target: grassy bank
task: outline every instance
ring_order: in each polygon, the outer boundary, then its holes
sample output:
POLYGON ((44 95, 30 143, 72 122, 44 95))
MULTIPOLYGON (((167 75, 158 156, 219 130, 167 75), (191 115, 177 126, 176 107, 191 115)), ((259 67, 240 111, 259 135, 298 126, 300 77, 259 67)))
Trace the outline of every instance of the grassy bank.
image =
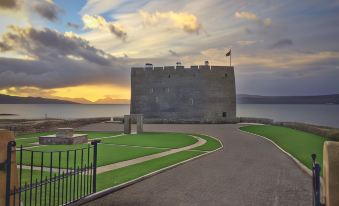
POLYGON ((240 128, 240 130, 260 135, 265 137, 273 141, 283 149, 292 155, 307 167, 310 169, 312 168, 312 163, 311 154, 315 153, 317 156, 317 160, 322 168, 323 150, 323 146, 324 142, 331 139, 317 135, 301 131, 284 127, 279 126, 265 125, 252 125, 250 126, 245 126, 240 128))

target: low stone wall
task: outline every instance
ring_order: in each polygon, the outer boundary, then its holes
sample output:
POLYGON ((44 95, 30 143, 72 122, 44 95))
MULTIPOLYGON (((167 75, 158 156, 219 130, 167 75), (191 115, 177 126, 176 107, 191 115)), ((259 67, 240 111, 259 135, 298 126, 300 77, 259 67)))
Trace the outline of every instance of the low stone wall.
POLYGON ((189 119, 185 120, 166 119, 159 119, 145 118, 144 121, 145 124, 217 124, 234 123, 238 123, 238 121, 229 121, 225 120, 221 121, 209 120, 204 121, 190 120, 189 119))
POLYGON ((104 122, 110 120, 109 116, 108 118, 105 117, 101 118, 85 118, 68 120, 62 119, 34 119, 28 120, 30 119, 4 120, 0 120, 0 128, 7 129, 12 131, 16 134, 33 133, 37 132, 54 131, 58 128, 63 127, 70 127, 75 128, 86 125, 96 123, 104 122))
POLYGON ((328 137, 335 141, 339 141, 339 128, 335 128, 329 127, 310 124, 305 123, 293 122, 275 122, 274 120, 267 118, 263 118, 243 117, 238 117, 238 122, 243 123, 256 123, 273 125, 286 127, 303 131, 319 135, 321 136, 328 137))
POLYGON ((71 137, 58 137, 53 135, 45 136, 40 136, 39 139, 39 144, 42 145, 67 145, 80 144, 87 143, 88 141, 88 135, 86 134, 76 134, 71 137))
POLYGON ((241 123, 252 123, 267 124, 273 124, 274 121, 272 119, 266 118, 262 118, 246 117, 238 117, 238 122, 241 123))
POLYGON ((334 128, 322 126, 315 125, 303 123, 293 122, 273 122, 272 125, 282 126, 286 127, 303 131, 331 138, 336 141, 339 141, 339 130, 338 128, 334 128))

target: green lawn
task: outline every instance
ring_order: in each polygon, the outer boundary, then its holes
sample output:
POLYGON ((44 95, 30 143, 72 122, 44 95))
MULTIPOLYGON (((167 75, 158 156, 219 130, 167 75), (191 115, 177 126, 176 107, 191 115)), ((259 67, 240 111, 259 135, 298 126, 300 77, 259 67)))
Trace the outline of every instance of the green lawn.
POLYGON ((211 137, 204 135, 194 135, 197 136, 206 140, 207 142, 205 144, 198 147, 194 148, 194 150, 209 151, 212 151, 217 149, 221 147, 222 146, 220 142, 220 141, 217 140, 211 137))
MULTIPOLYGON (((102 144, 98 144, 98 166, 101 166, 161 152, 168 150, 167 148, 177 148, 187 146, 195 143, 198 141, 187 134, 171 133, 146 133, 137 135, 128 135, 102 139, 102 144), (146 147, 157 147, 155 148, 144 148, 146 147), (119 145, 129 145, 127 146, 117 146, 119 145)), ((222 146, 219 141, 204 135, 195 135, 207 140, 206 144, 193 149, 196 151, 185 151, 176 153, 168 156, 155 159, 126 167, 103 173, 97 175, 97 191, 117 185, 131 180, 155 171, 183 161, 204 153, 204 151, 212 151, 222 146)), ((53 145, 30 148, 28 150, 36 151, 33 157, 33 165, 40 166, 41 162, 41 153, 37 151, 43 151, 47 152, 44 156, 44 166, 47 167, 50 165, 50 151, 62 151, 86 148, 83 151, 83 165, 87 164, 92 162, 92 150, 88 161, 87 148, 89 144, 81 144, 79 145, 53 145)), ((56 203, 61 202, 61 198, 54 198, 54 193, 58 194, 59 192, 65 196, 76 194, 82 192, 77 189, 71 188, 71 191, 66 192, 66 185, 58 185, 58 180, 56 184, 53 183, 51 188, 45 186, 32 191, 33 198, 32 203, 35 204, 35 193, 39 201, 40 196, 40 192, 42 192, 42 205, 46 202, 52 201, 56 203), (51 200, 49 196, 51 193, 51 200), (45 197, 45 191, 47 196, 45 197)), ((17 137, 16 141, 28 145, 34 140, 37 141, 37 136, 50 134, 52 133, 41 133, 37 134, 23 135, 17 137)), ((82 132, 90 135, 90 138, 97 138, 115 135, 118 133, 82 132)), ((22 159, 25 165, 31 165, 31 157, 30 152, 24 152, 22 159)), ((22 184, 25 182, 29 183, 31 174, 29 170, 23 169, 22 184)), ((75 151, 69 151, 69 168, 74 168, 75 151)), ((54 153, 52 163, 54 168, 58 168, 59 153, 54 153)), ((66 152, 61 152, 61 168, 66 168, 66 152)), ((76 166, 81 166, 81 151, 76 152, 76 166)), ((33 171, 33 183, 36 179, 40 182, 40 171, 33 171)), ((43 172, 43 177, 49 179, 50 175, 49 172, 43 172)), ((20 156, 18 153, 16 161, 20 162, 20 156)), ((24 201, 24 192, 22 195, 22 201, 24 201)), ((74 177, 71 184, 74 185, 74 177)), ((79 176, 84 178, 85 181, 86 176, 79 176)), ((27 196, 31 195, 28 192, 27 196)), ((53 175, 58 173, 54 172, 53 175)))
POLYGON ((102 140, 103 143, 117 144, 121 145, 142 146, 150 147, 167 148, 179 148, 193 144, 197 142, 198 141, 194 138, 186 134, 176 133, 142 133, 144 134, 132 135, 126 135, 113 138, 105 139, 102 140))
POLYGON ((97 179, 97 190, 101 190, 123 183, 134 179, 152 172, 183 161, 189 159, 198 155, 202 154, 202 152, 196 151, 185 151, 177 153, 171 155, 159 158, 145 162, 133 165, 104 173, 98 174, 97 179))
MULTIPOLYGON (((98 153, 97 162, 98 166, 102 166, 136 158, 161 152, 166 151, 165 149, 147 148, 130 147, 114 146, 115 145, 98 144, 98 153)), ((36 151, 45 151, 44 157, 44 167, 50 167, 51 156, 48 151, 62 151, 68 150, 79 149, 84 148, 82 156, 82 150, 72 151, 69 152, 69 168, 74 168, 75 156, 76 154, 76 166, 81 166, 81 156, 83 161, 83 165, 88 165, 88 162, 92 164, 92 154, 90 154, 90 159, 88 159, 88 153, 87 144, 83 144, 79 145, 54 145, 44 146, 32 148, 29 150, 36 151)), ((23 152, 23 165, 31 165, 31 152, 23 152)), ((33 158, 33 165, 37 166, 41 166, 41 152, 35 152, 33 158)), ((67 152, 61 152, 61 163, 60 168, 67 168, 67 152)), ((57 153, 53 153, 53 157, 52 163, 53 167, 59 167, 59 162, 58 164, 59 156, 57 153)), ((18 154, 17 162, 19 162, 20 155, 18 154)), ((90 153, 94 152, 91 148, 90 153)))
MULTIPOLYGON (((24 147, 30 147, 35 145, 30 143, 33 143, 38 142, 38 137, 41 136, 55 134, 55 132, 40 132, 42 133, 37 133, 20 135, 16 136, 17 147, 20 147, 21 144, 24 147)), ((88 134, 88 138, 91 139, 106 137, 113 136, 120 134, 119 132, 75 132, 77 133, 88 134)))
POLYGON ((315 153, 317 156, 317 160, 322 168, 323 152, 323 146, 324 142, 329 140, 329 138, 323 137, 313 134, 293 129, 284 127, 268 125, 255 125, 251 126, 246 126, 239 128, 242 130, 248 132, 254 133, 265 137, 271 140, 277 144, 283 149, 292 155, 306 166, 311 169, 312 167, 312 163, 311 154, 315 153))

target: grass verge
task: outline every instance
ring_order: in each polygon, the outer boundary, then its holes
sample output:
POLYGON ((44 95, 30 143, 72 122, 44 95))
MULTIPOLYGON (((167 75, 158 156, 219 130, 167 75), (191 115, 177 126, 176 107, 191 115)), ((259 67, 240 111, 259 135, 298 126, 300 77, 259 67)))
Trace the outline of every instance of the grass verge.
POLYGON ((102 190, 134 179, 147 174, 155 171, 169 166, 186 160, 201 154, 204 152, 194 151, 183 151, 170 155, 152 160, 137 164, 129 166, 115 170, 99 174, 97 177, 97 184, 98 190, 102 190))
POLYGON ((287 152, 289 153, 310 169, 312 168, 312 163, 311 154, 315 153, 317 156, 317 160, 322 168, 323 152, 323 146, 324 142, 331 139, 325 137, 293 129, 279 126, 265 125, 252 125, 250 126, 245 126, 240 128, 240 130, 252 133, 266 137, 274 142, 287 152))
POLYGON ((166 148, 179 148, 187 146, 196 143, 197 141, 196 139, 186 134, 176 133, 154 133, 146 132, 148 133, 144 133, 136 135, 126 135, 114 138, 105 139, 102 141, 103 143, 118 144, 124 145, 139 146, 151 147, 166 148))

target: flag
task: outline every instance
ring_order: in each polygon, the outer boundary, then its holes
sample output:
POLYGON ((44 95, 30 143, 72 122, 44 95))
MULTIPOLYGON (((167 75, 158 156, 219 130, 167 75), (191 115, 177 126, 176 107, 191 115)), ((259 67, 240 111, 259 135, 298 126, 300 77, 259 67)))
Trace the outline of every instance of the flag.
POLYGON ((230 56, 231 54, 231 48, 226 54, 226 56, 230 56))

